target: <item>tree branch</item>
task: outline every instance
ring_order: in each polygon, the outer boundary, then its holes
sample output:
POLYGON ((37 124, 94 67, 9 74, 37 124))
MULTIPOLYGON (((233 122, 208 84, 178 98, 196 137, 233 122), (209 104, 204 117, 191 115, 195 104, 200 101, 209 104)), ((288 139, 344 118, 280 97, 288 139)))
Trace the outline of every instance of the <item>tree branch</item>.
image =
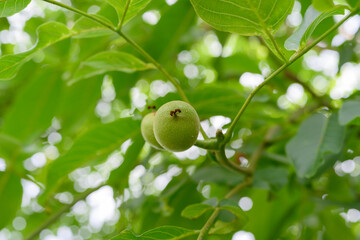
POLYGON ((231 124, 227 132, 226 132, 224 141, 225 143, 229 142, 232 136, 232 134, 237 123, 249 104, 256 93, 270 81, 283 71, 285 69, 292 64, 306 53, 332 32, 334 31, 357 12, 359 7, 358 6, 355 10, 346 16, 340 21, 334 25, 318 38, 299 52, 293 55, 289 62, 288 62, 284 64, 272 73, 259 85, 252 91, 244 103, 234 119, 231 124))
POLYGON ((93 15, 87 13, 80 10, 67 5, 60 2, 59 2, 52 0, 42 0, 44 1, 54 5, 56 5, 60 7, 68 10, 79 14, 92 20, 104 26, 113 31, 116 31, 116 29, 112 26, 101 19, 93 15))

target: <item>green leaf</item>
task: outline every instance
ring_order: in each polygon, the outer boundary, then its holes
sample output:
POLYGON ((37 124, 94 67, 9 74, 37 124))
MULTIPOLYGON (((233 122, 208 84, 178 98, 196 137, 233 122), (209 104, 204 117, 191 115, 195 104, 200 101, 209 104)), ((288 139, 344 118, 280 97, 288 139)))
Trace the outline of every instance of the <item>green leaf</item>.
POLYGON ((294 0, 275 0, 277 1, 247 0, 242 1, 234 0, 209 0, 205 1, 201 0, 191 0, 197 14, 206 22, 216 29, 223 31, 236 33, 247 36, 258 35, 268 35, 268 33, 274 33, 283 23, 288 15, 291 11, 294 4, 294 0))
POLYGON ((285 168, 273 167, 266 167, 268 168, 257 169, 255 173, 253 186, 259 188, 279 190, 281 187, 285 186, 288 182, 288 172, 285 168))
POLYGON ((45 48, 50 45, 60 41, 71 36, 70 30, 64 25, 60 23, 53 22, 49 22, 42 25, 37 29, 38 36, 38 40, 37 45, 30 50, 29 51, 13 55, 7 55, 0 58, 0 80, 7 80, 12 78, 16 75, 23 63, 29 60, 32 55, 36 52, 45 48))
POLYGON ((32 0, 2 0, 4 1, 0 1, 0 17, 8 17, 24 9, 31 1, 32 0))
POLYGON ((4 30, 8 30, 10 26, 9 22, 8 22, 7 18, 0 18, 0 31, 4 30))
POLYGON ((85 17, 80 17, 75 23, 72 29, 75 32, 79 32, 80 34, 74 36, 74 38, 91 38, 95 37, 106 36, 112 34, 114 34, 114 32, 100 24, 97 23, 85 17))
POLYGON ((176 240, 180 239, 197 234, 197 231, 187 229, 179 227, 173 226, 164 226, 156 228, 155 228, 146 232, 143 234, 139 236, 137 236, 127 231, 122 233, 110 239, 115 240, 137 240, 135 239, 144 240, 152 240, 156 239, 160 240, 176 240))
POLYGON ((87 28, 76 29, 76 31, 70 31, 64 24, 56 22, 49 22, 45 23, 38 27, 37 31, 38 39, 37 44, 33 48, 28 51, 21 53, 13 55, 7 55, 0 57, 0 80, 8 80, 13 78, 18 73, 20 68, 25 62, 30 60, 34 53, 40 51, 49 46, 76 35, 89 34, 93 31, 97 32, 99 29, 98 28, 92 29, 94 28, 86 29, 87 28))
POLYGON ((322 21, 331 16, 340 14, 344 14, 345 8, 344 6, 337 6, 332 9, 322 13, 316 10, 313 6, 309 6, 305 14, 304 19, 298 30, 285 41, 285 48, 288 50, 297 50, 305 47, 308 40, 316 28, 322 21))
POLYGON ((349 100, 345 102, 344 103, 340 109, 339 114, 339 123, 342 125, 346 125, 350 123, 355 119, 360 117, 360 101, 350 100, 349 100))
POLYGON ((182 216, 186 218, 193 219, 199 218, 202 215, 209 210, 213 209, 215 208, 207 204, 201 203, 198 204, 193 204, 186 207, 181 213, 182 216))
POLYGON ((95 117, 94 114, 94 110, 99 99, 101 99, 101 86, 103 81, 103 77, 98 76, 86 81, 81 81, 77 83, 70 86, 66 86, 64 89, 58 112, 57 111, 56 117, 60 120, 62 128, 62 132, 77 132, 82 128, 86 127, 86 124, 91 121, 91 117, 95 117))
POLYGON ((221 58, 222 70, 227 74, 232 75, 237 74, 241 74, 245 72, 248 72, 261 74, 258 61, 257 61, 250 56, 246 54, 242 53, 237 53, 234 55, 232 55, 228 57, 221 58))
POLYGON ((60 179, 67 176, 67 174, 79 167, 90 164, 100 158, 107 156, 115 150, 120 148, 121 145, 127 140, 136 137, 140 131, 140 122, 132 119, 133 118, 123 118, 107 124, 103 124, 90 130, 78 138, 67 153, 52 163, 49 167, 47 180, 48 188, 50 188, 55 185, 58 181, 60 179))
POLYGON ((299 128, 296 136, 290 140, 286 146, 286 151, 288 156, 292 161, 298 176, 308 178, 312 177, 324 162, 325 155, 339 153, 343 145, 345 134, 345 128, 339 125, 337 114, 333 114, 331 117, 327 118, 321 114, 314 114, 304 121, 299 128))
POLYGON ((312 4, 316 10, 321 11, 326 11, 334 7, 335 6, 333 0, 312 0, 312 4))
POLYGON ((190 30, 194 23, 196 19, 196 15, 191 5, 190 1, 177 1, 174 5, 170 6, 168 10, 161 12, 161 17, 158 23, 153 27, 153 31, 145 44, 144 48, 150 55, 161 63, 165 64, 170 60, 177 54, 182 43, 182 39, 186 33, 190 30))
POLYGON ((359 5, 359 1, 357 0, 346 0, 347 3, 352 7, 356 7, 357 5, 358 3, 359 5))
POLYGON ((233 117, 236 113, 235 109, 239 106, 241 106, 245 99, 244 95, 239 91, 237 89, 225 86, 217 85, 213 85, 209 86, 199 87, 192 91, 187 93, 189 99, 193 106, 197 111, 201 119, 202 118, 206 118, 217 115, 221 115, 229 117, 233 117))
POLYGON ((4 158, 8 160, 11 160, 19 149, 21 148, 21 142, 20 142, 16 139, 10 136, 0 133, 0 157, 4 158))
POLYGON ((38 75, 37 73, 34 77, 18 94, 15 101, 5 116, 2 128, 3 132, 16 138, 24 142, 28 142, 40 136, 51 124, 52 119, 54 116, 58 106, 62 88, 61 76, 59 72, 49 68, 43 68, 38 75))
POLYGON ((145 63, 141 60, 130 54, 123 52, 107 51, 105 52, 101 52, 94 55, 87 59, 86 61, 82 62, 79 68, 75 73, 73 77, 70 82, 70 84, 78 81, 81 79, 88 78, 97 75, 112 71, 119 71, 128 73, 132 73, 136 71, 142 71, 155 68, 152 64, 145 63))
MULTIPOLYGON (((130 20, 138 14, 141 10, 147 6, 147 4, 152 0, 131 0, 130 4, 127 11, 123 24, 124 24, 130 20)), ((119 20, 119 22, 122 18, 125 8, 127 0, 107 0, 107 1, 110 5, 114 7, 118 14, 119 20)))
POLYGON ((322 222, 324 226, 324 235, 325 239, 330 240, 344 239, 349 240, 355 240, 356 238, 350 227, 346 225, 346 223, 344 219, 337 213, 332 213, 329 211, 325 211, 320 214, 321 223, 322 222))
MULTIPOLYGON (((245 100, 245 96, 244 93, 238 90, 238 85, 234 85, 226 86, 219 84, 200 86, 190 91, 186 91, 187 96, 199 115, 200 119, 203 119, 218 115, 229 117, 233 118, 236 114, 235 109, 242 105, 245 100)), ((151 104, 159 107, 168 102, 172 100, 179 100, 180 98, 177 93, 170 93, 163 97, 157 99, 153 102, 151 104)))
MULTIPOLYGON (((299 186, 291 183, 289 185, 276 192, 262 189, 253 189, 246 194, 252 200, 253 204, 252 209, 246 212, 250 220, 249 221, 244 228, 245 231, 252 232, 257 240, 262 239, 272 240, 275 239, 282 239, 287 229, 302 217, 298 215, 299 209, 303 211, 305 210, 303 204, 313 202, 309 199, 306 201, 303 200, 304 195, 299 186)), ((285 238, 286 239, 292 239, 290 238, 285 238)))
POLYGON ((5 172, 0 172, 0 210, 1 214, 0 221, 0 230, 7 226, 11 220, 15 217, 17 211, 21 205, 23 189, 21 183, 21 179, 16 175, 9 171, 5 172))
POLYGON ((243 181, 244 177, 241 175, 227 169, 223 167, 217 166, 213 165, 215 166, 208 166, 200 168, 191 176, 195 181, 199 182, 201 181, 207 183, 215 183, 221 185, 236 185, 243 181))
POLYGON ((231 212, 235 217, 235 219, 229 222, 224 222, 220 220, 219 220, 215 223, 214 227, 210 229, 209 234, 228 234, 233 232, 238 231, 243 228, 248 221, 249 220, 247 216, 243 210, 238 206, 229 205, 225 205, 220 207, 221 210, 223 210, 231 212))

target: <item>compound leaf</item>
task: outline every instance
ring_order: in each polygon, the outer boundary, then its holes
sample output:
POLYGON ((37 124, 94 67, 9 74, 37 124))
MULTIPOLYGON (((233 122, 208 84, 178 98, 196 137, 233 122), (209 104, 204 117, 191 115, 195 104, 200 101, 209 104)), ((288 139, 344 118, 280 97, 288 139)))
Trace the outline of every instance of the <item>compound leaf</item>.
POLYGON ((294 0, 274 0, 276 1, 248 0, 241 1, 235 0, 191 0, 197 14, 206 22, 215 28, 222 31, 238 33, 239 34, 248 36, 255 35, 268 35, 268 33, 274 33, 282 24, 285 20, 287 16, 291 11, 294 4, 294 0))

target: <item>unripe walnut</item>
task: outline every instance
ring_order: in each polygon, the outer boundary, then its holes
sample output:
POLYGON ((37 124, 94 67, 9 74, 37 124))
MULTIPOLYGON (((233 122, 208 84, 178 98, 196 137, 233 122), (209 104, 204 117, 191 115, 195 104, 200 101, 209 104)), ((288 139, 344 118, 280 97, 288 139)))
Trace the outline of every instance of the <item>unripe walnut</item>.
POLYGON ((181 101, 172 101, 165 104, 159 108, 155 116, 154 123, 154 130, 155 138, 163 148, 169 151, 176 152, 184 151, 190 148, 196 141, 199 133, 200 127, 200 122, 199 117, 195 109, 189 104, 185 102, 181 101))
POLYGON ((141 131, 142 135, 146 142, 150 144, 153 147, 157 149, 163 149, 162 147, 157 141, 154 135, 153 126, 153 124, 156 112, 151 112, 144 117, 141 123, 141 131))

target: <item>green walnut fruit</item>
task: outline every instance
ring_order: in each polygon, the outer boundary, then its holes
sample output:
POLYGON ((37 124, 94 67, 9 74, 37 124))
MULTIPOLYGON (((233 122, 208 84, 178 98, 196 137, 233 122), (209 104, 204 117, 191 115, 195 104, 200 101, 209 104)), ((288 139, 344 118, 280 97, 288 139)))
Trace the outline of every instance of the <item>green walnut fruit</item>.
POLYGON ((159 108, 155 116, 154 123, 154 132, 156 140, 158 141, 163 148, 169 151, 176 152, 184 151, 190 148, 196 141, 199 133, 200 127, 200 122, 199 117, 195 109, 189 104, 185 102, 181 101, 172 101, 165 104, 159 108))
POLYGON ((151 112, 144 117, 141 123, 141 131, 142 135, 146 142, 150 144, 153 147, 157 149, 163 149, 161 145, 158 143, 155 137, 153 129, 154 117, 155 119, 156 112, 151 112))

